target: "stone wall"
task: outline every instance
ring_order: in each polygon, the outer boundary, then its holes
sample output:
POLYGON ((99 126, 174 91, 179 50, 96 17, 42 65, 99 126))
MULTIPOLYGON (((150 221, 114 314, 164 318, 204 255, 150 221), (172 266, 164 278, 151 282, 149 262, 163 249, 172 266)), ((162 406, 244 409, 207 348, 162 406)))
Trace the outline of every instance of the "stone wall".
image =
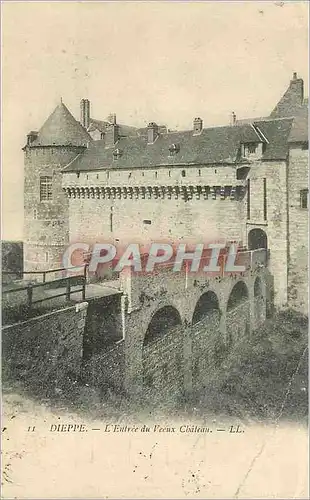
POLYGON ((245 336, 250 334, 250 305, 249 300, 244 300, 230 310, 226 312, 226 341, 228 346, 232 346, 236 344, 245 336))
MULTIPOLYGON (((270 254, 269 268, 271 273, 274 277, 274 288, 275 292, 274 299, 275 304, 278 308, 287 304, 287 262, 288 242, 287 219, 288 221, 287 198, 288 194, 287 183, 287 166, 286 162, 269 162, 259 162, 253 165, 249 173, 251 197, 250 202, 251 213, 246 225, 247 234, 253 229, 259 228, 263 230, 267 235, 270 254), (267 217, 264 221, 264 201, 263 192, 264 178, 266 178, 266 191, 267 217)), ((243 238, 247 241, 247 236, 243 238)))
POLYGON ((143 394, 150 397, 159 397, 163 399, 180 395, 184 390, 184 342, 183 327, 180 325, 165 333, 158 339, 143 346, 142 356, 143 358, 142 366, 143 374, 143 394))
POLYGON ((25 154, 24 171, 24 271, 51 269, 61 267, 62 253, 69 240, 68 211, 68 201, 62 189, 62 175, 61 171, 68 163, 74 159, 82 148, 70 147, 54 147, 26 147, 25 154), (52 176, 52 201, 40 201, 40 176, 52 176))
POLYGON ((161 200, 152 199, 138 200, 131 199, 113 200, 84 198, 86 199, 70 199, 70 242, 82 241, 88 243, 112 242, 135 243, 148 244, 152 242, 174 241, 195 242, 200 243, 213 242, 219 238, 237 240, 241 239, 240 202, 231 200, 177 200, 173 199, 161 200))
POLYGON ((89 300, 85 329, 83 349, 84 351, 84 358, 88 360, 91 356, 96 355, 117 341, 122 339, 122 327, 121 304, 121 295, 111 295, 105 297, 89 300))
MULTIPOLYGON (((147 194, 143 197, 126 197, 122 195, 109 198, 97 197, 71 197, 69 201, 70 241, 83 241, 87 242, 116 241, 135 243, 147 243, 155 240, 162 241, 185 241, 208 242, 220 237, 231 239, 240 239, 243 219, 243 202, 228 197, 221 199, 219 192, 214 200, 210 194, 206 200, 203 195, 192 194, 192 199, 184 200, 181 195, 172 194, 169 198, 166 194, 162 200, 153 194, 149 200, 147 194)), ((76 174, 72 173, 64 174, 63 187, 94 189, 94 186, 105 188, 118 186, 127 188, 152 187, 171 187, 185 188, 191 186, 229 186, 244 185, 244 181, 237 180, 235 168, 229 166, 213 167, 189 167, 185 169, 164 167, 156 169, 111 170, 76 174), (181 177, 183 171, 186 177, 181 177)))
MULTIPOLYGON (((228 197, 223 199, 218 195, 214 200, 210 195, 207 200, 200 196, 186 200, 179 196, 174 196, 157 199, 153 196, 149 198, 116 196, 94 198, 85 196, 75 197, 71 196, 69 200, 70 238, 71 242, 82 241, 91 244, 95 242, 130 243, 148 244, 153 241, 166 242, 182 241, 186 243, 211 242, 218 239, 237 240, 247 245, 249 232, 253 229, 259 228, 266 232, 270 251, 270 271, 274 275, 275 303, 279 308, 287 304, 287 270, 288 236, 287 225, 288 221, 287 198, 287 165, 285 161, 258 161, 252 163, 249 173, 251 202, 249 218, 247 220, 247 196, 234 201, 228 197), (266 203, 267 213, 264 215, 264 179, 266 179, 266 203)), ((227 185, 246 184, 246 180, 236 180, 236 171, 231 167, 187 167, 186 177, 182 177, 180 168, 140 169, 92 173, 64 174, 63 186, 72 186, 76 189, 92 189, 96 186, 102 186, 102 189, 113 186, 139 187, 144 186, 174 186, 227 185)))
POLYGON ((219 311, 213 310, 200 321, 189 328, 189 332, 191 340, 191 360, 192 370, 191 368, 192 386, 194 391, 202 388, 207 381, 214 369, 220 365, 225 349, 225 339, 222 338, 220 331, 220 316, 219 311))
POLYGON ((190 326, 178 325, 164 334, 158 339, 142 347, 142 358, 140 366, 137 366, 136 381, 142 384, 144 396, 165 400, 180 396, 186 392, 196 391, 201 389, 221 366, 228 352, 236 347, 245 338, 250 336, 249 309, 249 302, 245 301, 227 313, 226 318, 226 326, 231 340, 229 344, 220 331, 220 313, 216 310, 210 311, 200 322, 190 326))
POLYGON ((89 172, 70 172, 64 173, 63 182, 63 187, 95 186, 121 186, 151 186, 174 185, 210 185, 214 186, 242 184, 242 181, 236 179, 236 171, 235 166, 229 165, 214 166, 210 165, 206 165, 196 166, 186 165, 184 177, 184 167, 172 166, 163 166, 151 168, 136 167, 132 169, 117 168, 113 169, 106 169, 89 172))
POLYGON ((127 305, 124 328, 126 360, 126 386, 130 391, 136 385, 143 385, 141 370, 143 359, 143 344, 148 327, 154 315, 163 308, 167 306, 173 307, 178 313, 182 324, 185 329, 183 349, 186 353, 184 357, 184 377, 186 389, 190 390, 191 384, 190 376, 192 351, 189 326, 192 322, 195 309, 201 296, 210 291, 214 293, 218 300, 220 313, 219 324, 216 328, 220 331, 221 340, 226 342, 229 337, 233 345, 244 335, 248 335, 265 319, 266 309, 266 301, 269 284, 269 273, 264 266, 249 270, 242 276, 227 276, 223 278, 216 277, 189 275, 187 279, 184 273, 172 273, 171 269, 159 266, 157 272, 150 275, 133 275, 128 269, 121 274, 122 289, 127 300, 127 305), (239 304, 237 308, 227 312, 227 303, 233 288, 239 281, 243 282, 247 290, 248 300, 239 304), (261 306, 260 313, 256 312, 254 298, 254 283, 257 276, 260 276, 262 285, 259 299, 261 306))
POLYGON ((111 345, 99 354, 93 356, 90 360, 86 362, 83 371, 83 375, 85 380, 92 385, 99 388, 103 392, 109 388, 110 388, 118 392, 124 390, 125 378, 125 344, 123 340, 120 340, 111 345))
POLYGON ((289 212, 289 250, 288 273, 288 302, 289 306, 305 314, 308 314, 308 259, 309 225, 308 221, 309 213, 307 208, 301 208, 300 197, 300 191, 304 189, 308 189, 308 149, 303 149, 302 143, 290 146, 290 159, 288 173, 289 190, 288 194, 289 212))
POLYGON ((254 297, 254 303, 255 323, 255 329, 257 329, 265 322, 266 318, 267 308, 266 303, 266 299, 264 296, 254 297))
POLYGON ((2 274, 2 280, 4 284, 11 281, 14 279, 22 277, 23 265, 23 242, 15 241, 2 241, 1 246, 2 272, 9 272, 14 274, 8 275, 2 274))
POLYGON ((67 377, 78 377, 80 373, 82 360, 83 340, 84 329, 88 303, 80 303, 75 306, 55 311, 18 323, 13 324, 2 328, 2 356, 4 377, 21 380, 33 387, 49 388, 58 387, 65 383, 67 377))

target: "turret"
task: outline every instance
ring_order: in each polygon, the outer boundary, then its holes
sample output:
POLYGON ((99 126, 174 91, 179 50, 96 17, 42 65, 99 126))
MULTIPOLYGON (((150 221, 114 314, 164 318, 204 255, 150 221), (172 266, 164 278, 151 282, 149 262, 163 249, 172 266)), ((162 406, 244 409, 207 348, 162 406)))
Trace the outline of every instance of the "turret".
POLYGON ((59 268, 62 264, 62 256, 69 239, 69 214, 68 201, 62 190, 62 169, 72 161, 76 156, 84 151, 91 139, 85 129, 78 123, 64 104, 61 101, 38 132, 30 132, 27 136, 27 143, 23 149, 25 157, 24 182, 24 271, 41 271, 59 268))

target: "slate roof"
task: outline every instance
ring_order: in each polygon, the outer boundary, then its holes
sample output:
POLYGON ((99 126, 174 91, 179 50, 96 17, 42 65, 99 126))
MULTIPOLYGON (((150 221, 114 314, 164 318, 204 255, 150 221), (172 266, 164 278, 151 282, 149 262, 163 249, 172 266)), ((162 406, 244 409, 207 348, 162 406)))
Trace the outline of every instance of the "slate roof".
POLYGON ((65 145, 84 146, 92 140, 90 136, 78 121, 73 116, 63 102, 61 101, 43 125, 39 131, 37 139, 31 143, 31 146, 65 145))
POLYGON ((268 142, 265 147, 265 151, 262 156, 262 160, 285 160, 287 156, 288 152, 288 139, 293 121, 293 118, 284 118, 280 119, 272 120, 268 119, 256 122, 254 124, 263 134, 267 138, 268 142))
POLYGON ((90 120, 90 124, 87 130, 90 132, 95 130, 99 130, 101 132, 105 132, 107 127, 108 125, 109 127, 109 122, 107 121, 96 120, 91 118, 90 120))
POLYGON ((260 138, 251 124, 240 127, 224 126, 204 129, 200 135, 193 135, 193 131, 176 132, 159 135, 154 144, 147 144, 147 138, 143 136, 132 138, 121 138, 114 147, 106 148, 104 140, 94 141, 84 153, 78 156, 64 171, 89 171, 110 168, 143 168, 172 165, 233 164, 237 161, 241 142, 259 142, 260 138), (180 151, 173 155, 170 154, 169 147, 173 144, 177 145, 180 151), (119 149, 120 155, 119 159, 114 159, 113 152, 119 149))
MULTIPOLYGON (((137 135, 142 135, 147 136, 148 132, 148 127, 137 128, 137 135)), ((158 125, 158 129, 159 133, 163 134, 168 132, 167 126, 165 125, 158 125)))
MULTIPOLYGON (((87 130, 90 132, 96 130, 96 129, 103 133, 106 132, 107 127, 110 125, 110 122, 106 120, 107 121, 98 120, 90 118, 90 124, 87 130)), ((119 128, 119 132, 120 136, 134 136, 138 135, 138 130, 136 127, 120 124, 118 124, 119 128)))
POLYGON ((294 118, 291 130, 288 141, 291 142, 308 142, 308 108, 304 106, 304 109, 299 112, 294 118))
POLYGON ((273 110, 270 115, 270 117, 275 118, 293 116, 300 111, 304 104, 304 83, 301 78, 297 78, 297 74, 294 72, 293 78, 290 82, 289 86, 273 110))

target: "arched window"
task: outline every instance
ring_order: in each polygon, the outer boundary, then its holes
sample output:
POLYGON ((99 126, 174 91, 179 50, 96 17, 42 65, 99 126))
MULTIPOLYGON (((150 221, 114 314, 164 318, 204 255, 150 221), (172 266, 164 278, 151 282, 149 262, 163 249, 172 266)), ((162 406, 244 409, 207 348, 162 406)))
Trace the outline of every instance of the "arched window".
POLYGON ((250 231, 248 235, 248 246, 249 250, 253 250, 263 248, 267 249, 268 247, 267 234, 266 236, 266 232, 259 228, 255 228, 250 231))

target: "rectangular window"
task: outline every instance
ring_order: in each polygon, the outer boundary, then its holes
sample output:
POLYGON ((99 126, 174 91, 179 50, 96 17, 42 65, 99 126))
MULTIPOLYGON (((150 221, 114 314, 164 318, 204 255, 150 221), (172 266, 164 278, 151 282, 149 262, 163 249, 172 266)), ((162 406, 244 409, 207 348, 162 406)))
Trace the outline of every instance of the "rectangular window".
POLYGON ((50 176, 41 176, 40 179, 40 201, 48 201, 52 200, 52 177, 50 176))
POLYGON ((267 180, 265 177, 263 180, 263 203, 264 219, 266 222, 267 218, 267 180))
POLYGON ((308 207, 308 198, 309 194, 308 193, 308 189, 304 189, 300 191, 300 208, 305 209, 309 208, 308 207))
POLYGON ((247 182, 247 219, 250 219, 250 179, 248 179, 247 182))

